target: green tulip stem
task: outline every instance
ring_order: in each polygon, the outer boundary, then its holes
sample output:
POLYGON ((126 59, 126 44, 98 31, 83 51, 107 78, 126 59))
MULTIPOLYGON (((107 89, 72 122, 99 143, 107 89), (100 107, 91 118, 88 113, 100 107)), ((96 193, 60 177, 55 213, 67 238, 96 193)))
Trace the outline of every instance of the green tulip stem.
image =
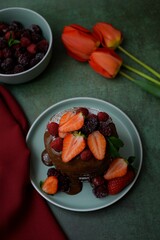
POLYGON ((150 67, 135 57, 123 48, 120 46, 118 46, 118 49, 128 56, 133 60, 142 66, 149 71, 154 75, 159 78, 160 78, 160 74, 150 67))
POLYGON ((145 74, 138 70, 132 67, 125 64, 122 65, 122 66, 131 71, 137 74, 150 81, 160 86, 160 82, 157 80, 151 77, 146 74, 145 74))
POLYGON ((127 74, 121 71, 118 73, 123 76, 125 78, 131 81, 136 84, 144 90, 150 93, 155 96, 160 98, 160 86, 155 84, 155 83, 149 81, 143 80, 138 80, 134 79, 127 74))

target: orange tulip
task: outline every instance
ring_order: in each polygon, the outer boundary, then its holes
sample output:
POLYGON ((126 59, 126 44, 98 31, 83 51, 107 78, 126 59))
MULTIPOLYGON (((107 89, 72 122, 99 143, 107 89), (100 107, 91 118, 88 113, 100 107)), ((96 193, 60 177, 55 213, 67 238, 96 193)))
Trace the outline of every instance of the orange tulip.
POLYGON ((105 77, 110 78, 114 78, 117 74, 119 71, 122 64, 122 60, 112 49, 106 48, 100 48, 96 50, 91 54, 89 62, 90 66, 98 73, 105 77))
POLYGON ((79 61, 88 61, 89 58, 91 54, 100 44, 99 40, 97 40, 97 38, 93 36, 91 32, 85 28, 82 27, 76 24, 73 24, 69 26, 65 26, 62 35, 62 41, 67 50, 68 54, 75 59, 79 61))
POLYGON ((122 41, 122 33, 111 25, 111 24, 106 23, 102 22, 98 23, 93 27, 93 32, 96 37, 98 37, 101 43, 104 47, 108 47, 109 48, 114 49, 120 45, 122 41))

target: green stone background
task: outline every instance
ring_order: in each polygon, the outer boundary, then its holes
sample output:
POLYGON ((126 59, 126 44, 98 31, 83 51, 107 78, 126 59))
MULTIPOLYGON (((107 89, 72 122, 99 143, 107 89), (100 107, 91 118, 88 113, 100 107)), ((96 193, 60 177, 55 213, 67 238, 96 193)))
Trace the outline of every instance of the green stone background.
MULTIPOLYGON (((116 0, 40 0, 29 1, 19 0, 6 0, 0 2, 0 9, 8 7, 25 7, 36 11, 46 18, 52 29, 54 42, 53 57, 48 67, 38 78, 31 82, 19 85, 7 85, 8 88, 20 103, 31 125, 38 115, 48 107, 61 100, 79 96, 100 98, 115 105, 125 112, 131 119, 139 131, 143 144, 144 156, 142 169, 139 177, 136 183, 129 193, 119 201, 111 206, 104 209, 93 212, 85 213, 81 213, 69 211, 50 205, 51 209, 70 240, 78 240, 101 240, 105 239, 112 240, 155 240, 159 239, 160 229, 160 156, 160 100, 144 91, 131 82, 119 76, 114 80, 107 80, 94 72, 87 63, 80 63, 67 56, 61 41, 61 34, 64 26, 75 23, 91 28, 96 22, 103 21, 111 23, 123 32, 124 38, 123 47, 160 72, 160 4, 159 0, 116 0)), ((126 57, 121 54, 125 62, 139 69, 143 69, 126 57)))

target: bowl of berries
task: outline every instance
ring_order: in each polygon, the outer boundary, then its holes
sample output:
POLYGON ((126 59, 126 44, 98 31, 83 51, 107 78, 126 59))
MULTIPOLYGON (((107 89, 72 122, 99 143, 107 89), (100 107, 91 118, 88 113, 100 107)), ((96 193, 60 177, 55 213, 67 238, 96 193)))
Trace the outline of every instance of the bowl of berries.
POLYGON ((32 80, 42 73, 48 65, 52 55, 52 32, 50 27, 46 20, 42 16, 36 12, 32 10, 24 8, 13 7, 0 10, 0 74, 0 82, 8 84, 18 84, 28 82, 32 80))

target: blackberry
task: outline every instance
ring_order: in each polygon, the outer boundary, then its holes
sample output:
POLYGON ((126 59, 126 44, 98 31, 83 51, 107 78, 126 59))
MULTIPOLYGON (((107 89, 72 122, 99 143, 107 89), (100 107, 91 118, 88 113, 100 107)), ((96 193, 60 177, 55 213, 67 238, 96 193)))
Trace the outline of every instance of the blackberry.
POLYGON ((19 64, 15 66, 14 69, 14 73, 19 73, 24 71, 25 69, 23 68, 25 67, 19 64))
POLYGON ((5 73, 9 74, 9 72, 10 74, 13 69, 14 63, 12 58, 8 58, 4 59, 4 60, 1 64, 1 68, 4 72, 5 73))
POLYGON ((104 177, 100 176, 96 176, 98 177, 94 177, 91 181, 91 185, 94 187, 97 187, 104 184, 105 182, 105 181, 104 177))
POLYGON ((7 47, 3 49, 3 56, 4 58, 8 58, 12 57, 12 50, 8 47, 7 47))
POLYGON ((37 34, 42 35, 42 31, 40 27, 38 25, 34 24, 32 24, 31 28, 33 32, 37 34))
POLYGON ((59 178, 61 174, 60 171, 55 168, 49 168, 47 172, 47 176, 49 177, 50 176, 57 176, 55 177, 59 178))
POLYGON ((29 55, 26 53, 22 54, 21 53, 19 57, 18 58, 18 63, 25 67, 25 66, 29 65, 30 59, 29 55))
POLYGON ((94 131, 97 130, 98 126, 98 119, 96 115, 95 114, 91 114, 85 119, 84 124, 84 125, 81 130, 82 133, 87 136, 94 131))
POLYGON ((10 30, 17 31, 21 31, 19 30, 23 29, 23 25, 19 22, 18 21, 14 21, 10 24, 9 29, 10 30))
POLYGON ((30 29, 23 29, 21 32, 21 37, 25 37, 29 39, 30 40, 31 40, 31 36, 32 32, 30 29))
POLYGON ((0 37, 0 49, 3 49, 8 46, 7 41, 2 37, 0 37))
POLYGON ((31 39, 33 43, 37 43, 42 40, 42 36, 41 35, 36 33, 32 33, 31 38, 31 39))
POLYGON ((3 38, 4 35, 8 30, 9 25, 7 23, 1 22, 0 25, 0 36, 2 36, 3 38))
POLYGON ((98 198, 102 198, 107 196, 108 195, 108 191, 107 186, 106 184, 103 184, 98 186, 94 188, 93 187, 93 192, 96 197, 98 198))
POLYGON ((100 122, 99 125, 99 130, 104 136, 104 137, 108 138, 107 137, 113 136, 117 137, 118 136, 114 123, 110 122, 111 123, 105 122, 100 122))
POLYGON ((64 175, 61 174, 58 178, 58 187, 59 191, 66 192, 68 192, 70 188, 70 181, 68 176, 64 175))

